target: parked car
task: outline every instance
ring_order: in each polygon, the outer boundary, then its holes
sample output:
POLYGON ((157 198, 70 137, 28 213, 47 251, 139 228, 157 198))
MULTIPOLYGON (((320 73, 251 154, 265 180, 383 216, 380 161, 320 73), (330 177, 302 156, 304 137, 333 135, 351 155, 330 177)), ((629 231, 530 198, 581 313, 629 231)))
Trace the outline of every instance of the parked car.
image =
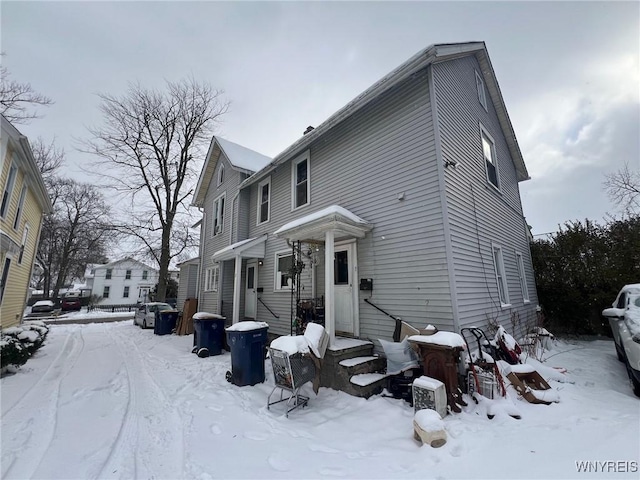
POLYGON ((53 301, 49 300, 41 300, 36 302, 35 302, 31 309, 32 314, 33 313, 48 313, 53 311, 55 307, 53 301))
POLYGON ((171 310, 174 310, 172 306, 167 303, 157 302, 152 302, 150 303, 144 303, 139 305, 134 317, 134 324, 139 325, 143 328, 153 328, 155 325, 156 312, 171 310))
POLYGON ((80 297, 73 296, 69 296, 62 299, 62 304, 61 302, 60 307, 64 312, 75 310, 80 310, 82 307, 82 302, 80 301, 80 297))
POLYGON ((625 357, 625 363, 634 394, 640 398, 640 294, 630 294, 626 311, 625 310, 624 321, 620 323, 619 334, 621 346, 625 357))
POLYGON ((640 283, 636 284, 630 284, 623 287, 619 293, 611 308, 603 310, 602 315, 608 319, 612 332, 614 340, 617 356, 621 362, 625 362, 625 357, 620 338, 620 324, 624 321, 624 317, 629 301, 629 296, 632 294, 640 294, 640 283))

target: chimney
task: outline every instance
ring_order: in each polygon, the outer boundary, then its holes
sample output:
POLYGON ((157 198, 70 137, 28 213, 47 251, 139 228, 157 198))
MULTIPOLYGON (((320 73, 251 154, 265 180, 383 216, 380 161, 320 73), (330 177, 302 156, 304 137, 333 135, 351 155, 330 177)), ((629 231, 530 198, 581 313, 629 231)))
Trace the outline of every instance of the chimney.
POLYGON ((312 126, 308 126, 306 130, 305 130, 303 135, 305 135, 312 131, 313 129, 314 131, 314 127, 312 126))

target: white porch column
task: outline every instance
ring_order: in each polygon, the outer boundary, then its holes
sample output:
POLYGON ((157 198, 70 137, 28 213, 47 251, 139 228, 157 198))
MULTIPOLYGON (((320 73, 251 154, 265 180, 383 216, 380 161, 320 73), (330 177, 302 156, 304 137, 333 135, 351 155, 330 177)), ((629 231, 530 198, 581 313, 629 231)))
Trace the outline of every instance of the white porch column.
POLYGON ((335 342, 335 321, 334 288, 334 233, 332 229, 325 232, 325 327, 329 336, 329 346, 333 345, 335 342))
POLYGON ((239 322, 240 308, 240 294, 242 286, 241 278, 242 270, 242 258, 239 254, 235 258, 234 280, 233 303, 233 312, 232 323, 235 324, 239 322))

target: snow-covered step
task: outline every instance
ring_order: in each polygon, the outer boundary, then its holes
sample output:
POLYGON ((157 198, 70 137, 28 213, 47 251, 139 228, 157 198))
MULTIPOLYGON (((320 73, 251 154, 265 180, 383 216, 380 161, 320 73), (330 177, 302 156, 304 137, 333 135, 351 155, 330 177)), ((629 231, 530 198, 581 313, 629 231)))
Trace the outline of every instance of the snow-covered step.
POLYGON ((353 367, 365 363, 376 360, 380 357, 374 356, 363 356, 361 357, 356 357, 343 360, 339 362, 339 365, 346 367, 353 367))
POLYGON ((350 378, 350 382, 355 385, 362 387, 366 387, 382 380, 388 376, 386 374, 378 373, 366 373, 362 374, 355 375, 350 378))

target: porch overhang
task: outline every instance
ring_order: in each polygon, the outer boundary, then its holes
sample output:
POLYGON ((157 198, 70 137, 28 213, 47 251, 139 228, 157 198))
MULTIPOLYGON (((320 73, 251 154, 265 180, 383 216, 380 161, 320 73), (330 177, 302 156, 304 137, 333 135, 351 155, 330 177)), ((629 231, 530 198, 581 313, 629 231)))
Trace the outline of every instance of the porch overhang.
POLYGON ((333 205, 288 223, 283 226, 274 232, 275 236, 293 241, 297 241, 324 242, 328 231, 333 232, 334 240, 337 241, 349 238, 363 238, 373 227, 372 225, 348 210, 337 205, 333 205))
POLYGON ((240 258, 264 258, 265 254, 265 245, 267 238, 267 234, 261 236, 237 242, 222 249, 214 253, 211 258, 215 262, 220 262, 240 258))

